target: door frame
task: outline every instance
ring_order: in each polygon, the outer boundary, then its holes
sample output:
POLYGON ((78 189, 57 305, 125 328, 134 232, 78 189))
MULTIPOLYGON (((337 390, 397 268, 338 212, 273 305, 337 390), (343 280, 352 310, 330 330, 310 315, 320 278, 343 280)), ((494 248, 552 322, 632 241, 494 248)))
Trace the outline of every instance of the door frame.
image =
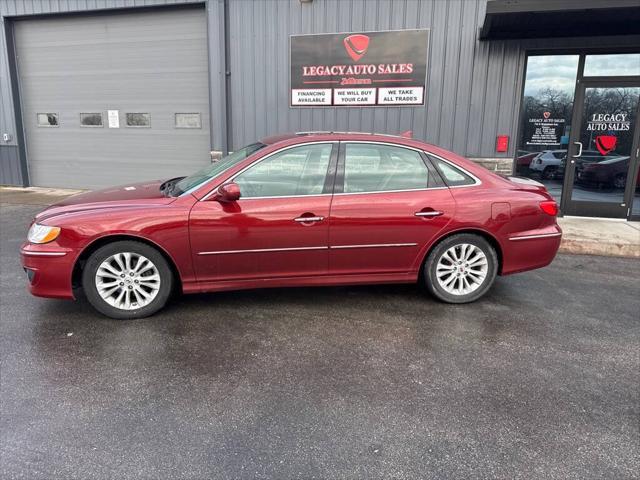
POLYGON ((635 77, 587 77, 586 79, 578 78, 576 84, 573 106, 571 129, 565 167, 563 189, 560 208, 565 215, 600 217, 631 219, 631 215, 638 165, 640 158, 638 154, 640 133, 640 100, 636 108, 636 119, 633 134, 633 139, 630 154, 630 161, 622 204, 612 203, 583 201, 577 202, 571 200, 575 176, 575 162, 573 158, 578 149, 575 143, 580 141, 580 132, 582 128, 585 94, 587 88, 640 87, 640 81, 635 77))

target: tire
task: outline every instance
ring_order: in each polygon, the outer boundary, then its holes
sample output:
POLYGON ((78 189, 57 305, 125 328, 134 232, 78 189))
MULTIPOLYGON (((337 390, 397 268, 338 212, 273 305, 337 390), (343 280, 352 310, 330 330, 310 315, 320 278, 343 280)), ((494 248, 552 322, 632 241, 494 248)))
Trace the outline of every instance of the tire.
POLYGON ((542 179, 550 180, 554 180, 556 178, 557 172, 557 167, 545 167, 542 173, 542 179))
POLYGON ((117 241, 106 245, 93 252, 87 261, 82 273, 82 286, 89 303, 99 312, 113 319, 133 319, 147 317, 164 307, 171 294, 173 286, 173 274, 168 263, 160 252, 152 247, 138 241, 117 241))
POLYGON ((622 174, 617 174, 619 175, 616 175, 613 181, 612 187, 618 189, 624 189, 626 186, 626 175, 622 174))
POLYGON ((489 242, 479 235, 462 233, 450 236, 439 242, 428 255, 424 265, 424 277, 428 291, 435 297, 444 302, 457 304, 473 302, 483 296, 494 283, 498 268, 498 260, 496 252, 489 242), (457 264, 463 258, 474 261, 469 268, 468 264, 457 264))

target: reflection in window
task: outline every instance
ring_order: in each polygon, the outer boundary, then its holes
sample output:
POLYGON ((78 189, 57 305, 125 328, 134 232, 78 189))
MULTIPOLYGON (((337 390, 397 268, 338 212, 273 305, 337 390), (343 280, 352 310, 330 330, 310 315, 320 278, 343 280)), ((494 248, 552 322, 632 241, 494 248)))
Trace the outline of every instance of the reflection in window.
POLYGON ((102 113, 80 113, 80 125, 86 127, 103 127, 102 113))
POLYGON ((429 179, 428 170, 420 154, 416 151, 403 148, 383 145, 361 144, 346 144, 345 156, 344 187, 344 193, 378 192, 385 191, 421 189, 427 188, 429 179))
POLYGON ((201 128, 201 120, 200 113, 175 113, 175 128, 194 128, 198 129, 201 128))
POLYGON ((544 183, 550 194, 559 202, 561 197, 565 166, 573 109, 573 101, 578 65, 579 55, 544 55, 528 57, 521 114, 515 173, 544 183))
POLYGON ((37 125, 41 127, 55 127, 59 126, 58 119, 58 113, 37 113, 37 125))
POLYGON ((233 179, 241 188, 241 198, 291 196, 316 195, 322 193, 332 148, 332 144, 315 144, 291 148, 275 154, 255 164, 233 179))
POLYGON ((150 127, 150 113, 126 113, 126 122, 127 126, 134 127, 150 127))
POLYGON ((585 59, 584 72, 584 76, 640 76, 640 53, 630 53, 626 54, 603 54, 587 55, 585 59))
POLYGON ((471 185, 475 184, 475 180, 471 177, 459 169, 440 159, 432 157, 432 159, 445 180, 446 184, 449 186, 456 186, 471 185))

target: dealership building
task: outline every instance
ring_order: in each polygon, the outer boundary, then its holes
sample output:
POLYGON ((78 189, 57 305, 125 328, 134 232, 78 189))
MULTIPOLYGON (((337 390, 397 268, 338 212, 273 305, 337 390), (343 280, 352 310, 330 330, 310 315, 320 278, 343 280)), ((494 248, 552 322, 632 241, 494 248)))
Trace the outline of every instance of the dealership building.
POLYGON ((218 156, 275 133, 303 131, 353 131, 408 135, 454 151, 499 172, 529 177, 545 184, 567 215, 640 220, 640 8, 638 0, 4 0, 0 1, 0 185, 91 188, 190 174, 218 156))

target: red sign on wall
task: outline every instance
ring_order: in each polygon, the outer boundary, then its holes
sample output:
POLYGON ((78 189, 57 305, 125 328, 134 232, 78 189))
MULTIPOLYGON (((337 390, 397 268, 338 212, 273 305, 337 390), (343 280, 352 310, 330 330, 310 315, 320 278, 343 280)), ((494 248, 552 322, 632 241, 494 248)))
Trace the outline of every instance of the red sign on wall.
POLYGON ((499 152, 507 152, 508 150, 508 143, 509 137, 506 135, 499 135, 497 136, 496 147, 496 151, 499 152))

